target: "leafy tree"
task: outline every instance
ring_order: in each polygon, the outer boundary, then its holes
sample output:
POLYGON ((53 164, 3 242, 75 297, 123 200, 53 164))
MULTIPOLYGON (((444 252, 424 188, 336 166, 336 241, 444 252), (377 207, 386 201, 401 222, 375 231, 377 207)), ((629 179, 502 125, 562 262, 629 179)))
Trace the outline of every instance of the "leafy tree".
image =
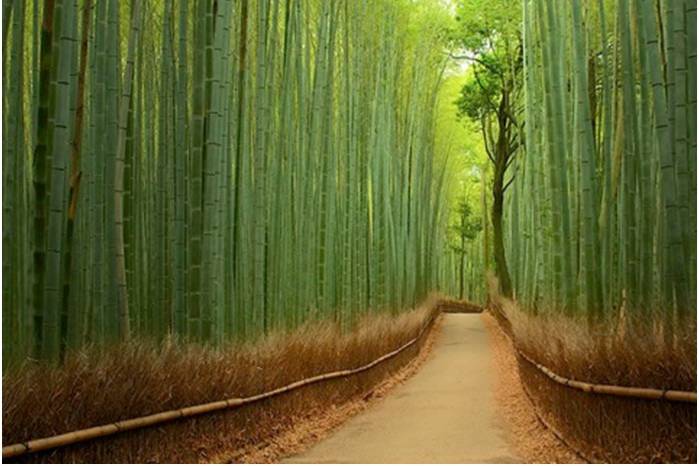
POLYGON ((460 261, 459 276, 459 297, 463 299, 464 295, 464 266, 467 240, 473 240, 482 228, 482 223, 481 219, 475 216, 472 211, 471 205, 466 196, 463 196, 456 205, 455 212, 457 215, 455 223, 450 226, 450 230, 458 239, 458 244, 450 246, 459 256, 460 261))
POLYGON ((506 261, 503 239, 503 209, 505 192, 514 179, 514 173, 507 175, 519 148, 523 143, 523 128, 521 99, 522 87, 522 45, 520 29, 521 20, 517 2, 510 0, 489 1, 475 0, 462 0, 457 7, 457 27, 452 36, 453 44, 463 52, 451 56, 456 59, 469 61, 470 78, 463 87, 457 105, 459 114, 480 124, 484 144, 488 157, 494 168, 492 187, 493 200, 491 218, 493 229, 493 250, 495 266, 501 293, 507 296, 512 295, 512 285, 506 261))

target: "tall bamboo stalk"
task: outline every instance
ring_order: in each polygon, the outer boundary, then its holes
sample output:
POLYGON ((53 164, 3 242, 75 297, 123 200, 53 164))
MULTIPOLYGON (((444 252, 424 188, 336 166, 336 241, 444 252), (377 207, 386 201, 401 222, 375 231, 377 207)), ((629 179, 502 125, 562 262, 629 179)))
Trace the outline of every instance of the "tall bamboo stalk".
POLYGON ((440 91, 445 60, 439 51, 444 44, 440 23, 446 15, 441 6, 426 2, 417 9, 408 1, 282 0, 142 2, 47 0, 29 14, 14 1, 4 4, 11 20, 5 24, 4 103, 4 245, 12 251, 4 263, 5 354, 15 363, 31 355, 49 361, 86 345, 105 346, 121 338, 162 340, 173 333, 179 340, 213 344, 257 338, 272 330, 292 328, 314 318, 332 319, 348 330, 362 312, 398 311, 413 305, 435 289, 450 289, 454 261, 441 239, 448 223, 449 161, 435 140, 437 95, 440 91), (33 169, 24 166, 30 148, 33 169), (33 217, 31 228, 20 220, 33 217))

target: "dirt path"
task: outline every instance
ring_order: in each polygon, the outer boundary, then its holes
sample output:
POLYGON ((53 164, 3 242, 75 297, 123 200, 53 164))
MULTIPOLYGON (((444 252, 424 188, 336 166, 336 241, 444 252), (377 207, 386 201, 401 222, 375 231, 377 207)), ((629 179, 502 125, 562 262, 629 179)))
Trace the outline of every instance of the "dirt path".
POLYGON ((494 377, 487 333, 480 315, 471 314, 448 314, 444 316, 441 333, 435 342, 432 354, 418 373, 370 409, 349 420, 330 436, 299 455, 288 458, 283 462, 300 463, 490 463, 519 462, 508 442, 503 422, 496 414, 493 392, 494 377))

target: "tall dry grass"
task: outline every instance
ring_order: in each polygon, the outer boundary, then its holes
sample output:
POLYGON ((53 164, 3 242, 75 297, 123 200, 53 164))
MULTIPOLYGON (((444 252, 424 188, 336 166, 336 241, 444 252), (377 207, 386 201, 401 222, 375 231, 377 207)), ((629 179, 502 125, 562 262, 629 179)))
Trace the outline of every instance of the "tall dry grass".
MULTIPOLYGON (((696 323, 675 329, 670 339, 657 320, 629 319, 614 323, 590 325, 589 321, 553 313, 540 313, 535 316, 522 312, 513 301, 498 297, 491 300, 491 307, 509 331, 518 349, 561 376, 592 383, 636 387, 696 391, 696 323)), ((611 462, 696 462, 696 404, 627 398, 581 392, 556 383, 523 358, 518 357, 521 379, 530 397, 542 416, 560 432, 567 441, 596 461, 611 462)))
MULTIPOLYGON (((437 296, 433 296, 416 309, 396 316, 375 315, 362 318, 350 332, 342 332, 337 326, 327 322, 309 324, 291 333, 279 333, 253 345, 235 345, 220 349, 189 345, 184 346, 169 342, 159 345, 131 342, 100 351, 88 351, 70 354, 60 368, 30 364, 3 376, 3 445, 50 436, 80 429, 212 401, 258 394, 314 375, 361 366, 395 349, 415 337, 436 311, 437 296)), ((205 462, 226 452, 235 460, 236 452, 262 445, 272 437, 288 429, 297 419, 313 415, 367 393, 371 388, 411 360, 417 353, 428 332, 424 333, 419 342, 393 358, 367 371, 345 378, 314 384, 286 394, 236 409, 177 421, 152 428, 129 432, 87 443, 19 457, 22 462, 205 462)))

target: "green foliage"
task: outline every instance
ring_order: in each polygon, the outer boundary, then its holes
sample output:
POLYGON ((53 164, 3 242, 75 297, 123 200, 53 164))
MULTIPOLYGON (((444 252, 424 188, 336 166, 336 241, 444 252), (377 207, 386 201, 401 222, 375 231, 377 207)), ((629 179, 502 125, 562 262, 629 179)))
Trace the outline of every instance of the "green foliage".
POLYGON ((501 78, 503 71, 503 65, 497 61, 492 54, 479 55, 479 61, 484 64, 478 63, 472 66, 480 68, 478 70, 472 69, 469 75, 469 80, 464 84, 459 97, 456 103, 459 114, 480 123, 483 118, 497 108, 499 98, 501 94, 503 82, 501 78))
POLYGON ((469 61, 468 79, 463 88, 457 104, 460 114, 478 121, 486 114, 497 108, 503 87, 521 87, 520 79, 521 63, 521 9, 518 1, 510 0, 484 1, 480 0, 460 0, 457 5, 456 25, 450 33, 455 48, 459 51, 457 59, 469 61))
POLYGON ((475 302, 484 302, 484 278, 481 264, 483 252, 482 233, 478 233, 474 239, 466 241, 464 249, 460 245, 460 239, 452 227, 460 222, 458 205, 464 202, 468 204, 473 220, 480 219, 482 228, 484 213, 481 197, 481 174, 488 172, 488 160, 478 124, 458 116, 456 100, 468 76, 457 67, 453 66, 440 89, 436 115, 435 147, 436 155, 447 164, 445 180, 445 195, 443 203, 448 216, 443 234, 446 239, 443 252, 448 258, 442 269, 444 277, 440 282, 447 293, 471 299, 475 302), (462 270, 465 274, 463 291, 460 286, 462 270), (463 262, 460 252, 454 248, 467 250, 463 262))
MULTIPOLYGON (((446 76, 440 89, 435 116, 435 147, 436 157, 448 164, 445 182, 446 202, 448 206, 453 206, 466 196, 475 216, 481 216, 480 205, 480 177, 481 167, 486 166, 488 162, 483 143, 480 129, 477 123, 459 117, 456 102, 460 92, 469 77, 456 68, 449 71, 450 75, 446 76)), ((456 210, 449 208, 452 223, 456 210)))
POLYGON ((457 30, 452 32, 452 37, 457 47, 479 53, 485 51, 493 51, 506 58, 521 31, 521 6, 519 0, 458 0, 456 10, 456 20, 458 24, 457 30))
POLYGON ((454 210, 458 220, 450 226, 450 230, 452 237, 451 247, 459 254, 467 252, 462 242, 470 241, 476 238, 477 234, 482 230, 482 219, 473 215, 471 204, 465 196, 458 203, 454 210))
MULTIPOLYGON (((459 4, 458 28, 454 34, 463 50, 458 58, 469 62, 470 79, 462 89, 457 104, 459 114, 480 125, 483 141, 488 157, 493 164, 492 209, 490 214, 493 230, 493 246, 492 250, 496 272, 502 292, 509 297, 512 288, 505 255, 503 235, 503 207, 505 193, 515 176, 510 169, 509 180, 505 178, 521 146, 521 131, 523 124, 520 110, 522 66, 522 49, 518 10, 505 8, 505 4, 501 2, 491 9, 476 1, 464 1, 459 4)), ((485 247, 484 254, 489 255, 485 247)))

